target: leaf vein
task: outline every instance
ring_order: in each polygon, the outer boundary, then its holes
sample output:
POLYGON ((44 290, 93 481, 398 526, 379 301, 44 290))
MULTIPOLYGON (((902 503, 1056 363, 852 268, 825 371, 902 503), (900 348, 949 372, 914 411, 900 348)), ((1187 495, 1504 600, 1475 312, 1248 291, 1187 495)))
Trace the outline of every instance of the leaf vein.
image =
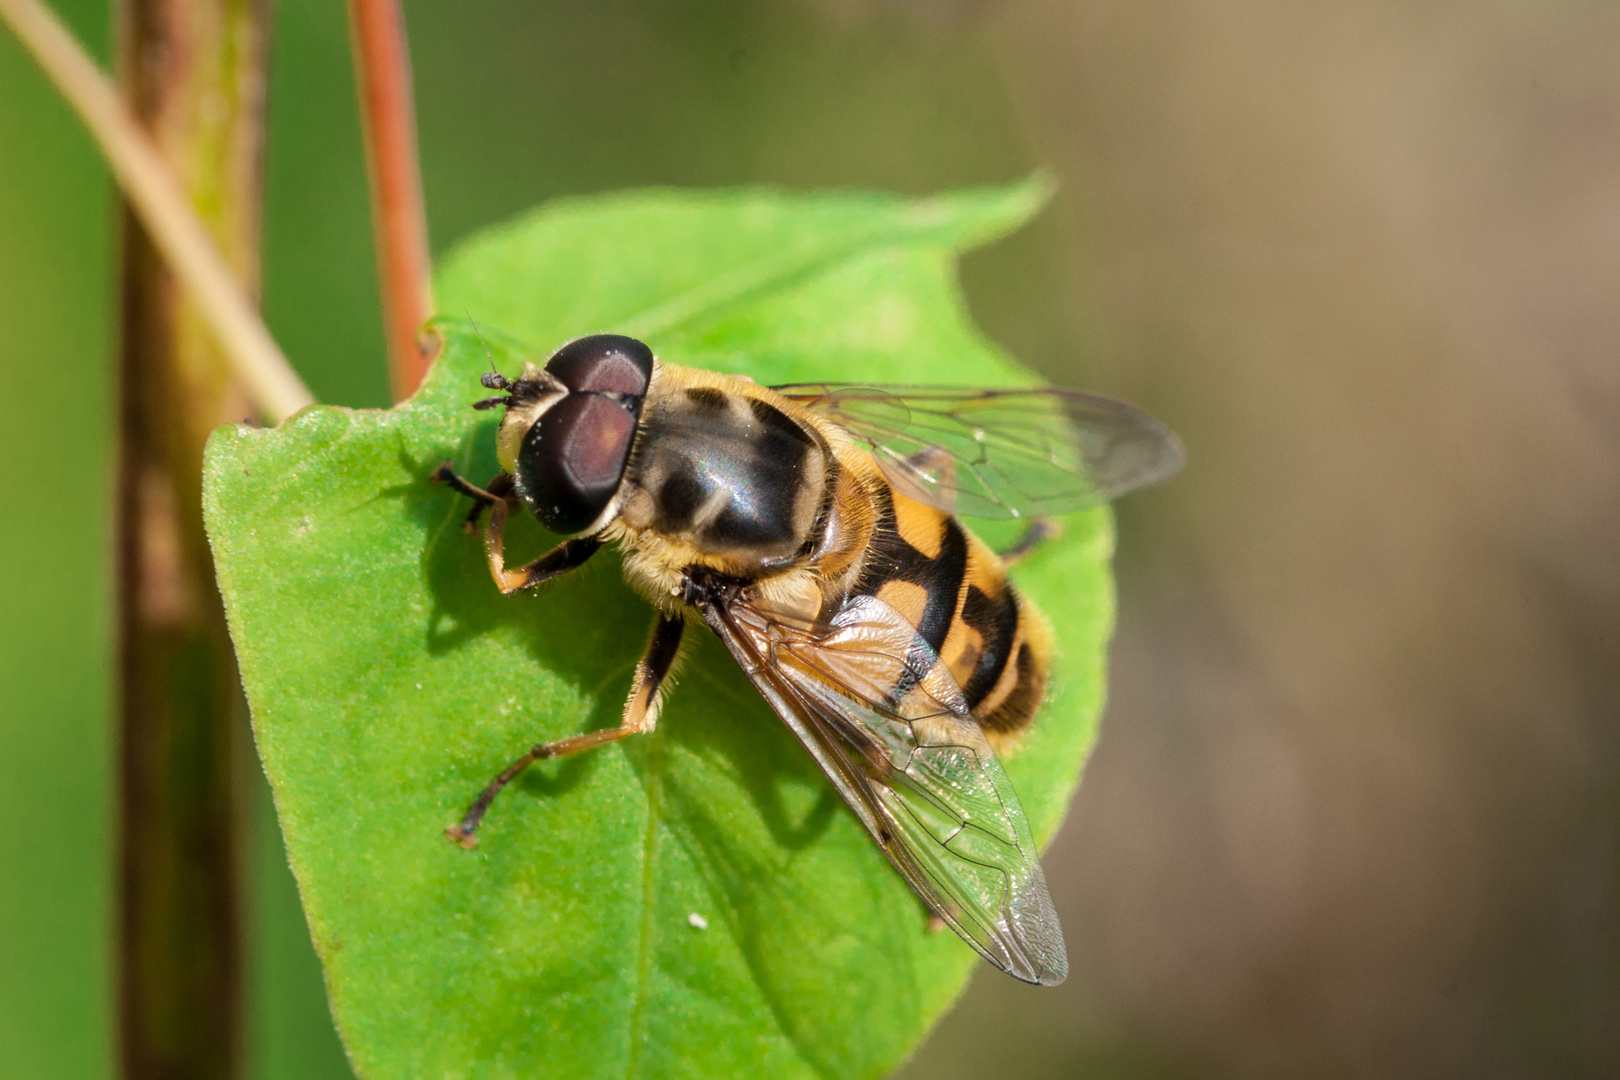
POLYGON ((660 823, 662 776, 662 734, 655 729, 650 735, 647 794, 648 804, 642 863, 642 916, 634 1000, 629 1029, 630 1042, 626 1078, 632 1080, 637 1074, 644 1037, 645 1015, 652 958, 653 912, 657 835, 660 823))
POLYGON ((696 286, 635 315, 624 324, 623 332, 646 339, 668 332, 754 296, 780 291, 793 281, 854 260, 869 253, 924 240, 930 230, 908 223, 898 225, 884 223, 860 228, 847 235, 809 250, 768 255, 717 275, 696 286))

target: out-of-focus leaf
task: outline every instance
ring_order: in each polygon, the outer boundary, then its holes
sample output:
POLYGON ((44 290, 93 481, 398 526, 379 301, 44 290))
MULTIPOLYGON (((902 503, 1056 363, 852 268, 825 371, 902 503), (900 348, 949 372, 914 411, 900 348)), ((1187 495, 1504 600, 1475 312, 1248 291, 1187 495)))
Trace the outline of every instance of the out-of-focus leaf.
MULTIPOLYGON (((273 431, 225 427, 208 448, 206 512, 258 738, 340 1029, 364 1078, 880 1076, 908 1054, 982 962, 950 933, 928 934, 923 909, 715 640, 702 628, 656 733, 534 769, 497 802, 471 854, 441 834, 494 772, 534 742, 616 723, 652 613, 621 581, 613 554, 533 594, 503 599, 490 584, 477 540, 459 528, 468 504, 427 478, 443 459, 479 479, 495 473, 492 414, 470 411, 490 362, 509 375, 569 337, 604 329, 639 334, 668 360, 750 375, 761 382, 840 380, 1012 383, 1030 380, 971 328, 954 277, 955 253, 1013 228, 1041 203, 1040 184, 916 200, 867 194, 645 193, 559 202, 472 240, 449 257, 437 281, 444 352, 419 395, 389 412, 314 407, 273 431)), ((1069 520, 1066 535, 1017 567, 1016 580, 1051 618, 1060 652, 1055 689, 1034 728, 1005 763, 1042 842, 1056 829, 1095 731, 1112 610, 1109 516, 1101 509, 1069 520)), ((553 541, 529 521, 509 541, 520 558, 553 541)))

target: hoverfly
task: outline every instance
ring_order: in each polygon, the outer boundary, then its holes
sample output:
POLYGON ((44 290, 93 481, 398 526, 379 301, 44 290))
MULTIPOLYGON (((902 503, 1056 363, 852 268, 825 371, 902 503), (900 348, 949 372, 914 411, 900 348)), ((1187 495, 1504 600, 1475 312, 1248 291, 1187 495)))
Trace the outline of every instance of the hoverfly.
POLYGON ((621 546, 625 577, 658 611, 619 726, 537 745, 500 772, 447 834, 468 848, 495 795, 533 761, 581 751, 653 729, 688 618, 707 623, 925 904, 989 962, 1024 981, 1055 985, 1068 974, 1064 944, 1024 811, 993 749, 1028 725, 1042 701, 1051 651, 1045 621, 1011 586, 1003 566, 1044 534, 1041 516, 1077 510, 1171 475, 1182 465, 1181 446, 1163 425, 1130 404, 1065 390, 811 385, 764 387, 751 380, 662 362, 638 339, 602 333, 572 341, 516 379, 488 372, 482 385, 503 392, 474 406, 506 409, 496 437, 501 474, 481 489, 442 465, 434 477, 477 501, 468 523, 490 510, 484 537, 490 572, 503 594, 528 589, 579 566, 607 543, 621 546), (521 505, 566 540, 524 567, 506 567, 502 535, 510 512, 521 505), (1026 540, 1001 557, 960 524, 957 516, 1034 519, 1026 540))

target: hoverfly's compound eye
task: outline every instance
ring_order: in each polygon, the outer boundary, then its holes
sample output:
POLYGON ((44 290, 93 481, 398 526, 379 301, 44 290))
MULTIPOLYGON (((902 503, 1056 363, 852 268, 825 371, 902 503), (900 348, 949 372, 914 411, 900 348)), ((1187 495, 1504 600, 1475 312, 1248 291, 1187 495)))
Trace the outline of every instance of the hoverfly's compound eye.
POLYGON ((578 339, 563 346, 547 362, 546 369, 572 391, 627 395, 639 397, 646 393, 653 366, 653 355, 649 347, 637 339, 616 334, 599 334, 578 339))
POLYGON ((650 348, 633 338, 604 334, 578 339, 562 347, 549 360, 545 368, 568 392, 544 410, 523 437, 514 469, 517 491, 537 518, 552 531, 565 534, 579 533, 598 517, 612 500, 627 464, 654 362, 650 348))

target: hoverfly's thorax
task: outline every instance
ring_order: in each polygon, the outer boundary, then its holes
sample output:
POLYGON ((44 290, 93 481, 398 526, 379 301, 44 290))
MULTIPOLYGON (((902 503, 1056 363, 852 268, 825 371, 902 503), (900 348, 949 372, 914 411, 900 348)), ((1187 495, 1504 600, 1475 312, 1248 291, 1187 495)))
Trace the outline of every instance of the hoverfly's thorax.
POLYGON ((801 553, 816 524, 831 468, 829 450, 816 432, 764 397, 725 387, 721 378, 693 379, 691 370, 665 364, 660 369, 661 379, 642 417, 643 433, 619 512, 628 527, 686 543, 737 568, 783 566, 801 553))

